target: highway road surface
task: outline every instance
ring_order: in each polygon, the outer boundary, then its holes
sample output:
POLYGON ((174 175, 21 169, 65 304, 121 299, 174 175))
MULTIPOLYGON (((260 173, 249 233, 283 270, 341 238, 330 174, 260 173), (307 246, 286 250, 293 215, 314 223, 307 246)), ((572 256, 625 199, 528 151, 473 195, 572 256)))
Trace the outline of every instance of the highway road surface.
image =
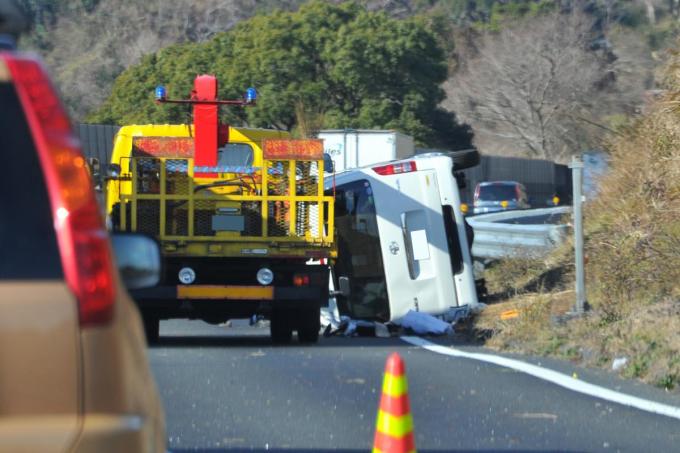
MULTIPOLYGON (((332 451, 363 452, 371 451, 385 359, 392 351, 400 352, 406 363, 416 442, 419 452, 472 451, 512 451, 553 452, 680 451, 680 420, 635 409, 578 393, 514 370, 466 358, 456 358, 431 352, 396 338, 323 337, 318 345, 271 346, 266 326, 215 327, 199 321, 164 321, 161 325, 161 343, 149 349, 150 360, 165 405, 170 452, 328 452, 332 451)), ((578 379, 680 408, 680 396, 622 380, 606 372, 581 369, 564 362, 530 359, 534 363, 571 375, 576 371, 578 379)), ((429 341, 471 352, 494 353, 483 348, 467 346, 448 336, 429 341)))

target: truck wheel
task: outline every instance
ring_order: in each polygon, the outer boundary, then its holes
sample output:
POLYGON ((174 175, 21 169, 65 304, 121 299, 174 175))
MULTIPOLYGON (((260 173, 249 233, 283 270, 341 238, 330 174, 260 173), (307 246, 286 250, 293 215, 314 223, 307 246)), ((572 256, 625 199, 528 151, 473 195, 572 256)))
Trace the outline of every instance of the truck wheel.
POLYGON ((160 320, 156 316, 150 315, 143 315, 143 319, 144 329, 148 345, 157 344, 159 339, 159 326, 160 320))
POLYGON ((320 308, 319 307, 312 309, 304 310, 299 313, 299 317, 298 338, 301 343, 314 343, 318 342, 320 327, 320 308))
POLYGON ((291 342, 293 328, 292 328, 290 316, 287 312, 280 310, 274 310, 272 313, 270 325, 270 334, 273 343, 280 344, 287 344, 291 342))

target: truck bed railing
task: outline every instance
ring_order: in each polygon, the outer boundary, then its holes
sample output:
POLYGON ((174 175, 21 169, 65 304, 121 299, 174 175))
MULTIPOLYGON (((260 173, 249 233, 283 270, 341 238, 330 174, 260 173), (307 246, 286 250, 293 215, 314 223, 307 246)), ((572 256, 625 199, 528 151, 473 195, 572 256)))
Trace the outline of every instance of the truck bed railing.
POLYGON ((124 177, 130 182, 118 184, 120 205, 116 221, 121 230, 141 232, 156 236, 162 241, 197 241, 304 243, 308 245, 331 246, 333 242, 334 198, 323 194, 323 160, 264 160, 262 167, 225 167, 195 168, 193 158, 131 157, 127 165, 120 165, 131 172, 124 177))

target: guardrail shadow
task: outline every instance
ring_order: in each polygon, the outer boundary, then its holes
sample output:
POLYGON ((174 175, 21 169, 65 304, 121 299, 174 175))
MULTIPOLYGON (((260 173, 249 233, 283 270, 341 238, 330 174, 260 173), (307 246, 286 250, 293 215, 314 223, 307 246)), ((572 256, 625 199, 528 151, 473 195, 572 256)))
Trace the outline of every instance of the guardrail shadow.
POLYGON ((561 276, 568 271, 568 266, 559 266, 554 268, 549 269, 532 279, 520 288, 516 289, 515 288, 500 292, 487 295, 487 299, 486 302, 490 304, 500 301, 509 299, 520 293, 532 293, 540 290, 548 292, 558 288, 561 281, 561 276))

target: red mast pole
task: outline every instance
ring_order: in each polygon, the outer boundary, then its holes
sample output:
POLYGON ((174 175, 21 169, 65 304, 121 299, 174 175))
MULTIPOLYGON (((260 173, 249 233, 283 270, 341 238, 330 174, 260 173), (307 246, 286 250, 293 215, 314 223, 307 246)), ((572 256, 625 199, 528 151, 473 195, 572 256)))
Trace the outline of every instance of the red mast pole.
MULTIPOLYGON (((194 84, 194 90, 192 94, 192 100, 201 101, 209 101, 205 103, 194 103, 193 108, 194 130, 194 142, 195 146, 194 157, 194 165, 197 167, 217 167, 218 135, 218 126, 219 122, 218 109, 218 105, 212 102, 217 101, 218 84, 215 76, 209 75, 201 75, 196 77, 194 84)), ((197 176, 206 178, 217 177, 217 173, 199 173, 197 176)))
MULTIPOLYGON (((194 89, 191 94, 191 98, 187 100, 181 100, 167 99, 165 87, 161 86, 156 87, 156 102, 163 103, 193 104, 194 130, 194 167, 217 167, 217 151, 219 146, 228 143, 229 133, 229 125, 219 125, 219 105, 234 105, 243 106, 255 104, 256 92, 254 88, 248 88, 245 99, 239 100, 217 100, 218 84, 216 77, 212 75, 198 75, 194 81, 194 89)), ((214 178, 218 176, 216 172, 194 172, 197 177, 214 178)))

